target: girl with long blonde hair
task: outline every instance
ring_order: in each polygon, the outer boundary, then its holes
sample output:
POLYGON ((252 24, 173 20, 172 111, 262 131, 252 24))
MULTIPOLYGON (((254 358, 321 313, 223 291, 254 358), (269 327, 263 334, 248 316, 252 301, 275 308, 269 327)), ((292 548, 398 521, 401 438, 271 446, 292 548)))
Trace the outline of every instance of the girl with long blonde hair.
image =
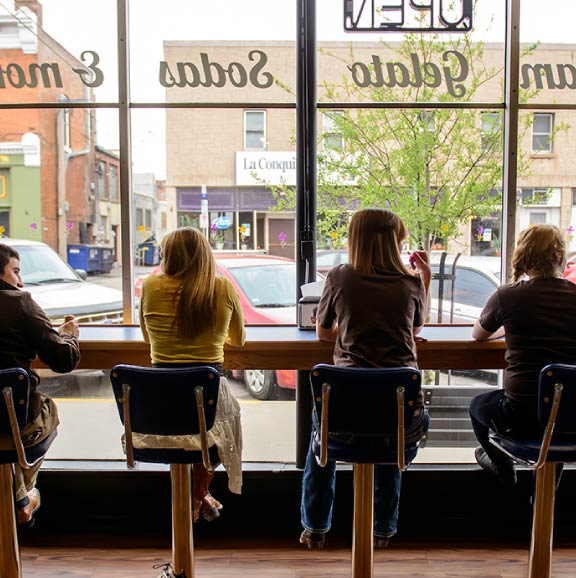
MULTIPOLYGON (((216 418, 213 428, 208 432, 210 444, 216 443, 221 461, 228 473, 230 490, 239 494, 241 486, 241 456, 242 442, 239 405, 230 390, 222 369, 225 343, 238 347, 244 345, 245 335, 243 317, 238 296, 232 284, 226 278, 216 276, 216 265, 209 243, 200 231, 191 227, 182 227, 166 235, 162 241, 162 261, 160 274, 147 277, 142 286, 140 309, 140 321, 145 340, 150 343, 152 364, 157 367, 182 367, 200 365, 211 365, 220 371, 221 379, 216 418)), ((201 516, 208 522, 218 517, 223 505, 210 495, 209 486, 213 475, 200 464, 193 464, 193 504, 195 522, 201 516)), ((133 442, 140 447, 176 447, 195 450, 200 448, 197 436, 140 436, 133 442)))

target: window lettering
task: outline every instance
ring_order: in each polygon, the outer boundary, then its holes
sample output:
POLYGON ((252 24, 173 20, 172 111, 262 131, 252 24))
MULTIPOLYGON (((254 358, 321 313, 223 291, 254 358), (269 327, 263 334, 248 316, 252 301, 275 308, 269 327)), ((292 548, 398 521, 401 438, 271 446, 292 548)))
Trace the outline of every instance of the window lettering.
POLYGON ((262 72, 268 61, 266 53, 260 50, 253 50, 248 53, 248 59, 255 63, 248 69, 239 62, 232 62, 227 66, 211 60, 207 53, 200 53, 200 65, 189 62, 177 62, 171 65, 165 61, 160 61, 159 78, 160 84, 165 87, 195 87, 199 86, 221 88, 228 83, 239 88, 247 87, 248 81, 256 88, 265 89, 273 85, 273 75, 269 72, 262 72))
MULTIPOLYGON (((450 94, 455 97, 462 97, 467 93, 463 82, 467 80, 470 66, 464 55, 456 50, 448 50, 441 56, 446 65, 441 68, 434 62, 421 62, 419 54, 411 53, 409 63, 395 61, 383 62, 377 54, 371 55, 371 63, 355 62, 349 66, 352 79, 358 87, 420 87, 425 86, 436 88, 444 81, 450 94)), ((273 74, 265 69, 269 58, 263 50, 253 50, 248 53, 248 59, 253 63, 250 67, 234 60, 227 65, 210 59, 208 53, 201 53, 199 65, 189 62, 174 62, 160 61, 158 79, 160 85, 166 88, 179 87, 207 87, 222 88, 229 82, 233 87, 244 88, 249 84, 260 89, 270 88, 273 84, 273 74)), ((34 88, 41 84, 44 88, 63 87, 62 74, 58 63, 31 63, 27 70, 17 63, 0 64, 0 88, 34 88)), ((532 86, 537 89, 565 89, 576 90, 576 65, 569 63, 552 64, 548 63, 524 63, 521 68, 521 88, 526 89, 532 86)), ((93 88, 103 85, 104 73, 99 66, 100 58, 97 52, 88 50, 81 53, 80 60, 87 63, 84 67, 72 69, 86 86, 93 88)))

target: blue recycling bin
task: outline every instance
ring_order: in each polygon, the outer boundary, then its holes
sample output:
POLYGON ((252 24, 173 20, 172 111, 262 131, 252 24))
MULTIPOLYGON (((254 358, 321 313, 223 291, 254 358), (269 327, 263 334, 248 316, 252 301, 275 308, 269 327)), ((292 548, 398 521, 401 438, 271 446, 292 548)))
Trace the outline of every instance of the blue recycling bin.
POLYGON ((114 247, 99 246, 100 258, 100 273, 110 273, 113 265, 114 259, 114 247))
POLYGON ((138 245, 139 253, 138 260, 140 265, 150 266, 154 266, 159 264, 160 260, 160 248, 158 244, 154 242, 143 242, 138 245))
POLYGON ((101 257, 99 247, 95 245, 75 244, 67 245, 67 260, 71 267, 75 269, 83 269, 89 274, 94 274, 100 272, 100 267, 101 257))

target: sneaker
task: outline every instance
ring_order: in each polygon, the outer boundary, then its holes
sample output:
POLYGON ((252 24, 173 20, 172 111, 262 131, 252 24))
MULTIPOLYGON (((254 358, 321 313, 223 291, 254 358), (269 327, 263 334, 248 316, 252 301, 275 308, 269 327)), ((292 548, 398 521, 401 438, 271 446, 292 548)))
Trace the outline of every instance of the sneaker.
POLYGON ((34 516, 41 504, 40 493, 37 488, 34 488, 27 493, 28 500, 27 504, 17 509, 17 522, 20 527, 25 528, 31 528, 35 522, 34 516))
POLYGON ((504 456, 501 462, 497 464, 493 462, 482 447, 478 447, 475 451, 475 459, 482 469, 497 477, 502 484, 510 486, 515 485, 517 481, 516 474, 513 461, 504 456))
POLYGON ((377 549, 383 549, 388 548, 389 544, 389 538, 387 537, 380 537, 374 536, 374 548, 377 549))
POLYGON ((174 573, 173 566, 172 568, 172 563, 163 563, 161 564, 153 565, 153 569, 162 569, 161 573, 155 578, 186 578, 185 573, 179 574, 174 573))
POLYGON ((300 537, 299 542, 307 545, 308 549, 321 549, 324 547, 325 539, 325 533, 314 532, 304 529, 300 537))

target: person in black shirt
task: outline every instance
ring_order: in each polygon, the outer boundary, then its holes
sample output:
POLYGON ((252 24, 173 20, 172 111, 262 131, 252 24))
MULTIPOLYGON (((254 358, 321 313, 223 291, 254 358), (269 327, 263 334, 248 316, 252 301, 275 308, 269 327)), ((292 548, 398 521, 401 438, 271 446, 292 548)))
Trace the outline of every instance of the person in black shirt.
MULTIPOLYGON (((0 334, 0 369, 19 367, 29 372, 31 385, 29 401, 29 416, 28 423, 21 431, 22 439, 25 446, 37 444, 48 436, 56 429, 59 422, 57 410, 53 400, 41 394, 38 390, 39 377, 31 368, 31 363, 37 357, 54 371, 61 373, 72 371, 78 364, 80 357, 78 338, 79 330, 77 322, 72 319, 55 329, 44 312, 36 303, 28 292, 22 290, 24 286, 20 274, 19 254, 8 245, 0 243, 0 314, 3 324, 3 330, 0 334)), ((24 470, 16 463, 15 468, 15 482, 17 514, 17 524, 31 526, 34 521, 34 514, 40 506, 40 494, 35 484, 41 464, 41 460, 32 469, 24 470)), ((0 449, 13 449, 13 440, 0 437, 0 449)))

